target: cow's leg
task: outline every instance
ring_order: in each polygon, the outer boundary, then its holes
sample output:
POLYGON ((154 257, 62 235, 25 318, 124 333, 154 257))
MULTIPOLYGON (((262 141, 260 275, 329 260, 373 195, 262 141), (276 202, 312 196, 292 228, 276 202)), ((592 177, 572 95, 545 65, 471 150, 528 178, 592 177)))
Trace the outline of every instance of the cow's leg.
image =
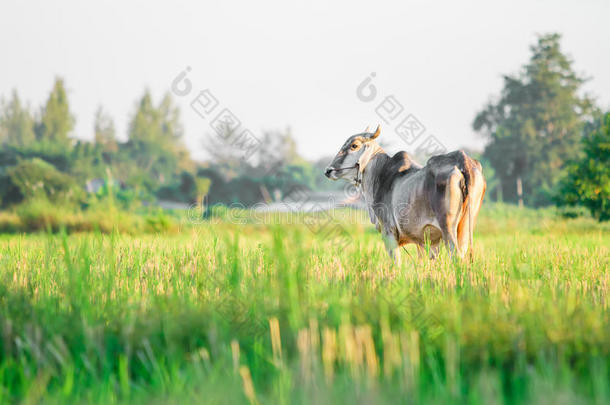
POLYGON ((439 197, 435 209, 437 218, 442 234, 442 238, 452 257, 455 253, 459 257, 463 257, 463 253, 459 248, 457 236, 458 226, 463 203, 463 198, 460 183, 463 179, 462 173, 455 167, 445 178, 440 180, 437 184, 437 196, 439 197))
POLYGON ((388 254, 393 261, 396 266, 400 266, 401 262, 401 258, 398 244, 393 234, 385 232, 383 232, 383 238, 386 250, 388 254))
POLYGON ((443 222, 439 221, 442 233, 442 238, 446 246, 449 251, 451 258, 455 255, 461 258, 463 257, 463 252, 460 250, 457 238, 457 228, 458 222, 453 215, 444 215, 443 222))
POLYGON ((458 247, 464 254, 468 251, 469 247, 469 231, 470 233, 469 224, 469 217, 468 217, 471 213, 469 205, 465 203, 465 210, 462 216, 458 225, 457 232, 458 247))

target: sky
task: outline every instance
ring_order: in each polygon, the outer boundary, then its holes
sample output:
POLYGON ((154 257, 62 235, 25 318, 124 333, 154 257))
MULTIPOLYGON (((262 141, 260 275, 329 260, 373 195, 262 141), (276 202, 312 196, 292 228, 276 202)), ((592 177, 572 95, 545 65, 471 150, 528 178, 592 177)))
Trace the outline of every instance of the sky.
MULTIPOLYGON (((181 109, 185 132, 184 141, 197 159, 205 159, 203 148, 216 114, 227 108, 241 122, 240 130, 249 129, 254 135, 266 130, 291 130, 301 154, 311 159, 334 154, 348 136, 381 123, 381 139, 409 152, 432 138, 449 150, 464 147, 482 149, 485 141, 470 128, 474 115, 502 88, 502 74, 514 74, 529 59, 529 47, 540 33, 561 32, 563 50, 574 59, 574 70, 592 79, 584 87, 603 108, 610 109, 610 1, 395 1, 170 1, 53 1, 3 0, 0 7, 0 95, 7 97, 14 88, 36 110, 45 102, 55 77, 60 76, 66 81, 71 108, 76 118, 75 137, 92 140, 95 111, 101 104, 115 120, 119 138, 125 139, 129 120, 146 87, 157 101, 172 88, 172 82, 183 70, 190 85, 190 93, 174 96, 181 109), (216 108, 202 117, 190 104, 204 90, 214 98, 216 108), (424 129, 403 139, 395 131, 402 121, 415 118, 424 129), (367 77, 372 80, 357 90, 367 77)), ((177 88, 186 92, 184 80, 177 88)))

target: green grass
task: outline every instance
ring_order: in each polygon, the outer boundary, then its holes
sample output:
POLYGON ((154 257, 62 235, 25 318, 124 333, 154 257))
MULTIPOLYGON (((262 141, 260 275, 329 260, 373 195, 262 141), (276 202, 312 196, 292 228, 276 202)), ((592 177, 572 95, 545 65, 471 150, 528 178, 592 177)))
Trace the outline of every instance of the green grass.
POLYGON ((586 218, 561 219, 551 210, 531 211, 505 206, 486 206, 478 223, 474 264, 452 262, 445 254, 433 262, 418 260, 412 248, 399 269, 390 265, 379 237, 360 212, 343 211, 341 222, 350 239, 334 237, 313 224, 281 215, 261 216, 240 212, 240 225, 221 220, 180 228, 179 233, 135 236, 115 233, 0 235, 0 402, 57 403, 354 403, 608 403, 610 399, 610 275, 609 264, 610 228, 586 218))

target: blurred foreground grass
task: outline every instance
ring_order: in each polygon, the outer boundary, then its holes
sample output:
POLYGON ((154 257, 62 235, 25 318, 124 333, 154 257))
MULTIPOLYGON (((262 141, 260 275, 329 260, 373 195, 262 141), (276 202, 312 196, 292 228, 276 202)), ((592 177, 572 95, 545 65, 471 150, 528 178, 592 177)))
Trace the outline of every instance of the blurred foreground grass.
POLYGON ((360 212, 343 211, 341 227, 350 236, 347 245, 279 213, 264 217, 241 211, 239 220, 216 220, 182 227, 174 233, 136 236, 114 233, 7 235, 0 237, 0 401, 40 403, 151 403, 301 403, 423 403, 608 403, 610 399, 610 274, 609 265, 610 227, 585 218, 560 219, 550 210, 537 211, 485 205, 475 236, 475 263, 454 263, 443 254, 436 262, 418 261, 412 248, 399 269, 391 266, 379 237, 360 212))

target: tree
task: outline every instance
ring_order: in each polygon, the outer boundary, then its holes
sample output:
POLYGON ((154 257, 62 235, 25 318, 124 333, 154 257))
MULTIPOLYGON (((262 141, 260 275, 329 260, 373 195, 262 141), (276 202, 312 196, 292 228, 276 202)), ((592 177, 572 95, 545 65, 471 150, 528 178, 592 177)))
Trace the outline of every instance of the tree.
POLYGON ((257 167, 266 173, 277 167, 284 167, 302 161, 302 158, 298 155, 296 142, 291 133, 290 128, 283 131, 267 131, 263 133, 259 149, 256 154, 257 167))
POLYGON ((216 168, 220 170, 228 180, 243 175, 249 175, 261 177, 271 173, 275 173, 280 169, 289 165, 300 163, 304 160, 298 155, 296 142, 288 128, 284 131, 266 131, 256 137, 259 141, 253 153, 245 160, 243 151, 238 143, 239 132, 228 132, 221 135, 213 134, 207 137, 203 146, 210 157, 210 161, 216 168))
POLYGON ((243 174, 251 172, 254 168, 252 162, 255 158, 243 159, 243 152, 232 143, 234 137, 238 136, 237 131, 231 131, 227 129, 222 135, 215 133, 207 134, 202 145, 209 157, 208 160, 217 172, 228 181, 243 174))
POLYGON ((567 176, 562 180, 560 191, 557 197, 558 205, 581 205, 589 209, 592 215, 600 221, 610 220, 610 111, 601 119, 592 131, 582 139, 584 157, 568 165, 567 176))
POLYGON ((252 204, 271 197, 291 192, 296 185, 308 188, 316 188, 316 178, 322 177, 323 170, 316 170, 313 165, 298 155, 296 142, 292 136, 289 129, 282 131, 266 131, 256 137, 258 141, 252 154, 244 158, 244 151, 239 144, 238 132, 227 132, 221 135, 212 135, 207 138, 204 146, 210 157, 210 167, 200 170, 199 175, 210 179, 208 202, 213 203, 226 203, 239 202, 247 204, 252 204))
POLYGON ((99 106, 95 114, 94 131, 94 140, 96 144, 101 146, 104 153, 109 155, 118 151, 118 146, 115 135, 115 127, 114 122, 111 117, 107 114, 101 106, 99 106))
POLYGON ((504 77, 504 86, 498 101, 490 103, 477 115, 472 127, 490 140, 483 155, 488 159, 495 170, 500 182, 501 192, 505 200, 515 202, 519 200, 518 190, 521 183, 525 202, 531 205, 545 205, 550 203, 560 177, 567 161, 578 157, 580 149, 580 139, 585 123, 591 120, 595 112, 592 100, 579 94, 585 79, 575 73, 572 68, 572 60, 561 52, 559 33, 539 36, 537 43, 530 47, 533 56, 517 75, 504 77))
POLYGON ((72 145, 69 136, 74 126, 74 118, 70 112, 68 100, 63 80, 61 78, 57 78, 42 113, 41 120, 37 128, 37 133, 38 139, 44 142, 64 146, 72 145))
POLYGON ((156 189, 160 185, 166 184, 183 169, 191 169, 191 162, 187 152, 181 142, 183 131, 178 107, 174 106, 172 99, 167 93, 157 108, 154 104, 150 93, 147 89, 139 102, 136 111, 129 125, 129 139, 125 147, 127 157, 136 170, 126 174, 131 177, 132 183, 143 182, 149 190, 156 189))
POLYGON ((129 132, 129 140, 136 142, 154 142, 172 145, 182 137, 183 133, 183 129, 180 120, 179 108, 174 105, 170 95, 166 94, 160 102, 159 107, 155 107, 149 90, 146 90, 138 103, 136 112, 130 123, 129 132))
POLYGON ((0 104, 0 144, 18 147, 30 146, 35 139, 34 128, 34 121, 28 109, 22 105, 16 90, 14 89, 11 100, 6 104, 3 100, 0 104))

